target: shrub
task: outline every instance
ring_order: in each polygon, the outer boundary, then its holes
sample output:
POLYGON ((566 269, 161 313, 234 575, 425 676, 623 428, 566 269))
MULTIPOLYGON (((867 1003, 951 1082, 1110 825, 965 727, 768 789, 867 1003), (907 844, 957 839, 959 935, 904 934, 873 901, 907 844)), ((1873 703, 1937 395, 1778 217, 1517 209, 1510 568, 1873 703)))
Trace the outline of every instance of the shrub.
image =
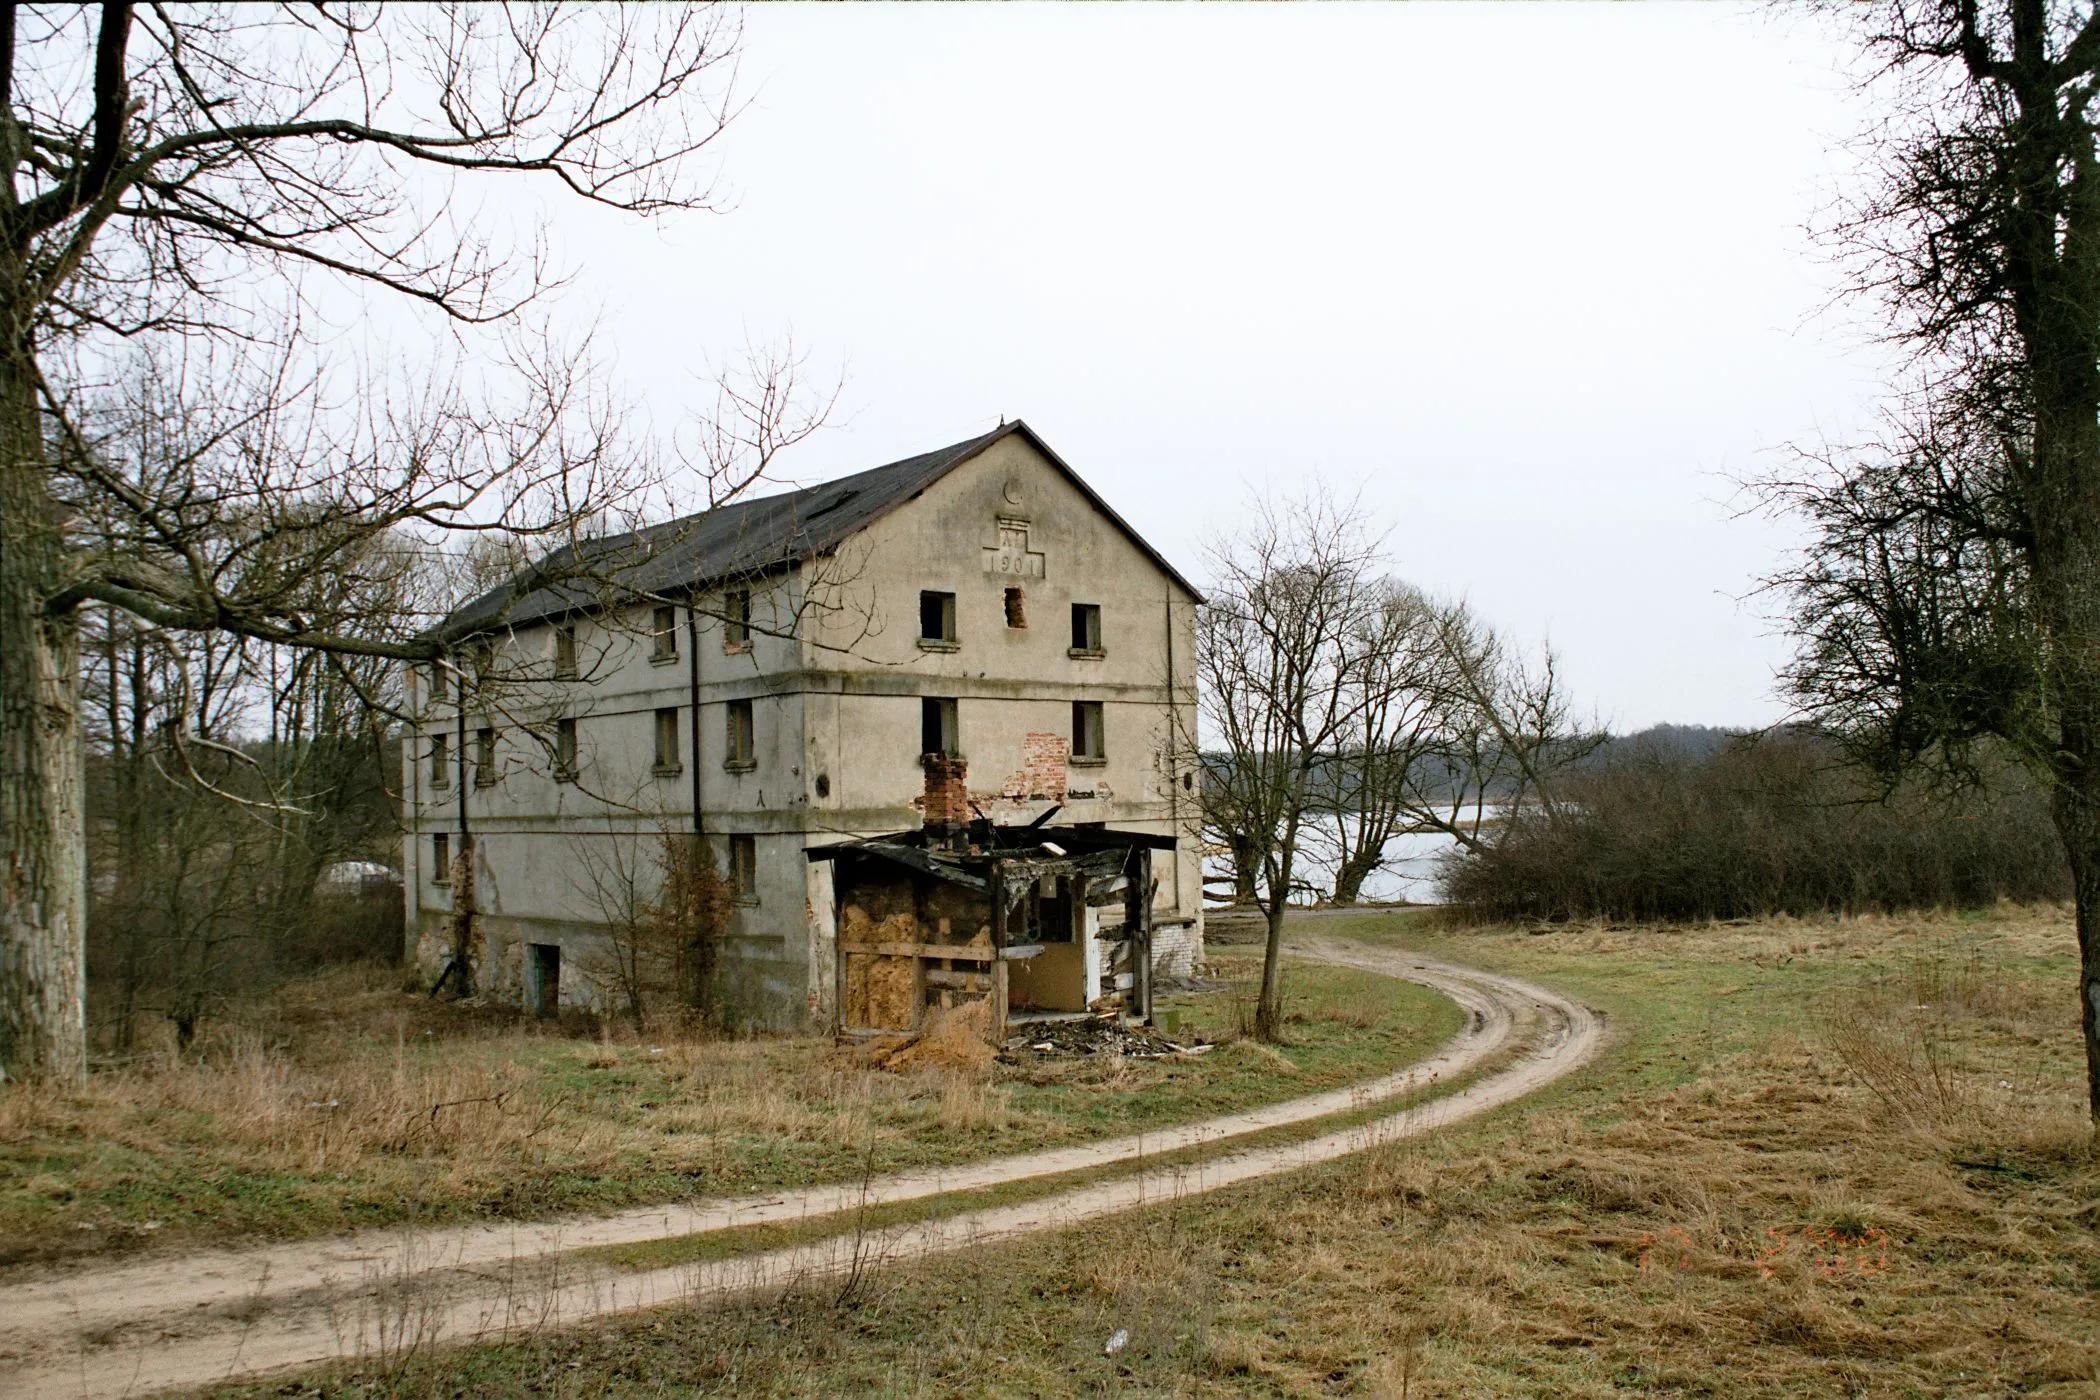
POLYGON ((1466 916, 1500 921, 1600 917, 1627 921, 1678 920, 1985 905, 1997 901, 2068 898, 2071 880, 2051 824, 2047 794, 2019 768, 2006 764, 1972 787, 1943 791, 1913 780, 1889 791, 1813 735, 1783 732, 1736 742, 1706 757, 1614 745, 1589 769, 1564 781, 1555 815, 1530 807, 1511 815, 1489 845, 1447 857, 1440 878, 1445 899, 1466 916))

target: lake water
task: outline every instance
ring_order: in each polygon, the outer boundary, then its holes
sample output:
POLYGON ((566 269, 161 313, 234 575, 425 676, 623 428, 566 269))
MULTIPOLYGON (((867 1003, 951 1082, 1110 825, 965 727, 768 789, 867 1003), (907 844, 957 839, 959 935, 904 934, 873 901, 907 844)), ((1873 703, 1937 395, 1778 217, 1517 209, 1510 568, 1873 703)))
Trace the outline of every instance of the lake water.
MULTIPOLYGON (((1417 903, 1440 903, 1436 880, 1439 859, 1455 848, 1455 840, 1442 834, 1410 834, 1393 838, 1386 846, 1387 865, 1366 880, 1361 892, 1362 901, 1376 903, 1402 902, 1417 903)), ((1206 863, 1206 874, 1217 876, 1229 874, 1229 862, 1214 858, 1206 863)), ((1317 883, 1327 880, 1327 871, 1319 870, 1311 878, 1317 883)))

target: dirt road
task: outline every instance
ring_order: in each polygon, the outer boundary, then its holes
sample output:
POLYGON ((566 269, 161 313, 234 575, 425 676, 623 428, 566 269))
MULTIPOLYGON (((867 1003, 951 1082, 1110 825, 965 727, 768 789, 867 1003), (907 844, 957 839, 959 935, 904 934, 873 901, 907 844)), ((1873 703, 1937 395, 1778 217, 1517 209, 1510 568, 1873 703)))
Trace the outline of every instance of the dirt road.
POLYGON ((1449 996, 1469 1014, 1462 1030, 1430 1060, 1363 1084, 1149 1134, 795 1192, 640 1209, 590 1220, 387 1232, 238 1251, 219 1251, 70 1273, 0 1288, 0 1393, 14 1398, 139 1395, 344 1358, 385 1359, 413 1349, 489 1340, 633 1309, 715 1297, 967 1247, 1296 1169, 1467 1118, 1517 1098, 1581 1065, 1602 1042, 1602 1022, 1589 1009, 1530 984, 1400 951, 1317 937, 1296 943, 1296 954, 1416 981, 1449 996), (853 1214, 866 1207, 1142 1160, 1337 1114, 1458 1079, 1501 1051, 1510 1061, 1459 1090, 1353 1128, 1286 1145, 1223 1151, 1192 1164, 1144 1168, 1013 1206, 977 1210, 876 1232, 851 1229, 853 1214), (576 1251, 828 1216, 839 1216, 841 1233, 809 1244, 716 1262, 625 1273, 577 1261, 576 1251))

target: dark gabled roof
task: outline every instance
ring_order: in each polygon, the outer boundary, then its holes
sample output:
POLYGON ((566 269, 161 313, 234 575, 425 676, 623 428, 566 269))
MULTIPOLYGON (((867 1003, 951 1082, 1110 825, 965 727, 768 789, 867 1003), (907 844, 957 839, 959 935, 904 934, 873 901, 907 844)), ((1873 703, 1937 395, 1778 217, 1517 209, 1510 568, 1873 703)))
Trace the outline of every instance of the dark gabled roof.
POLYGON ((639 595, 673 595, 790 565, 828 552, 1005 437, 1018 434, 1054 465, 1163 572, 1195 598, 1201 596, 1171 565, 1108 506, 1044 441, 1018 419, 979 437, 805 489, 741 501, 635 532, 590 540, 556 550, 530 570, 455 610, 438 628, 439 637, 455 640, 489 628, 527 625, 639 595))

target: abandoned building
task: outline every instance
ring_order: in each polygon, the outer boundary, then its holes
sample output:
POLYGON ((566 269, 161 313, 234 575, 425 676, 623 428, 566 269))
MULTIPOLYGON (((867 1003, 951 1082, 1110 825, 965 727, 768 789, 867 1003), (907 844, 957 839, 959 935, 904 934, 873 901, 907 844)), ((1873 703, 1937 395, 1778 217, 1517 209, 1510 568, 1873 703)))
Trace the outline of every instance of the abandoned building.
POLYGON ((926 1009, 991 996, 994 1015, 1113 1006, 1142 1015, 1155 977, 1186 974, 1201 948, 1202 908, 1195 788, 1194 589, 1025 424, 1015 421, 977 438, 810 488, 743 500, 641 532, 581 543, 457 610, 441 628, 452 662, 415 670, 408 686, 417 731, 405 754, 405 894, 415 958, 432 979, 454 963, 478 993, 538 1008, 609 1005, 629 964, 620 933, 655 890, 665 838, 699 833, 732 898, 713 962, 713 997, 732 1022, 770 1027, 908 1028, 926 1009))

